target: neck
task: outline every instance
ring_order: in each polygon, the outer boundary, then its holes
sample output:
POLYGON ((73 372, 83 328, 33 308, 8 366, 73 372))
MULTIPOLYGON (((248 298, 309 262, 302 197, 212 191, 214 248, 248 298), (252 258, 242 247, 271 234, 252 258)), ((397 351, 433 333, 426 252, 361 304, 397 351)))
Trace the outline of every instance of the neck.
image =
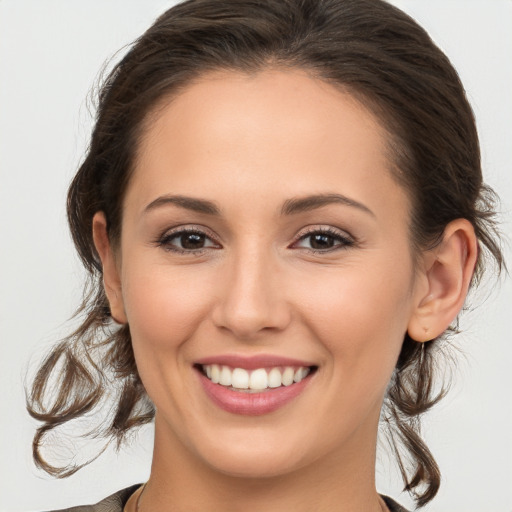
POLYGON ((225 474, 206 464, 180 443, 175 437, 168 435, 166 429, 162 428, 157 417, 155 435, 155 447, 151 475, 140 501, 140 512, 212 512, 220 510, 228 512, 254 512, 258 511, 275 512, 286 510, 297 512, 323 511, 380 512, 385 509, 375 489, 375 444, 357 443, 358 433, 354 434, 354 442, 340 453, 335 453, 286 474, 262 477, 243 477, 225 474))

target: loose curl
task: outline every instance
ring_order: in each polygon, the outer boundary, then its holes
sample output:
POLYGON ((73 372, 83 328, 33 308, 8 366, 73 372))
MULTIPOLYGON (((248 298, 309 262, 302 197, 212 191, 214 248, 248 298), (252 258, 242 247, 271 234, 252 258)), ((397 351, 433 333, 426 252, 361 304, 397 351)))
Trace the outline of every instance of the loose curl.
MULTIPOLYGON (((472 222, 481 248, 472 285, 476 284, 483 272, 485 255, 490 255, 501 270, 503 262, 494 220, 494 193, 482 181, 479 146, 474 117, 459 77, 446 56, 412 18, 381 0, 188 0, 166 11, 133 45, 124 58, 113 68, 100 89, 96 121, 87 155, 69 188, 67 207, 70 228, 76 248, 90 278, 79 314, 82 322, 77 330, 54 347, 35 376, 26 404, 31 415, 42 422, 33 440, 33 453, 36 464, 52 475, 65 478, 85 464, 50 465, 40 452, 50 431, 96 410, 109 398, 115 404, 102 428, 92 433, 121 443, 131 429, 151 421, 155 411, 139 377, 132 349, 129 326, 116 327, 112 320, 102 282, 102 267, 92 239, 92 218, 98 210, 106 213, 108 235, 113 245, 120 243, 123 197, 137 160, 137 151, 153 111, 209 71, 224 69, 253 74, 271 67, 306 70, 312 76, 347 91, 375 114, 387 132, 394 177, 409 193, 413 206, 409 232, 415 255, 438 244, 448 222, 461 217, 472 222)), ((421 346, 406 335, 387 394, 382 415, 392 441, 407 490, 413 494, 420 507, 434 498, 440 485, 440 470, 420 434, 420 419, 445 393, 434 377, 439 356, 434 353, 448 333, 421 346)))

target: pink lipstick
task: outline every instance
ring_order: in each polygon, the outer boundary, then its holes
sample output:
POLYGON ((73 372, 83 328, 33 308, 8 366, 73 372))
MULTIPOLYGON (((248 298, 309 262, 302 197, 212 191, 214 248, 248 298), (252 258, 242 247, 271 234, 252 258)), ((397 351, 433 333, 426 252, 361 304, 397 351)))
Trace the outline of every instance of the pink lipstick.
POLYGON ((317 367, 309 362, 279 356, 267 355, 248 356, 232 355, 223 355, 201 359, 194 364, 202 386, 207 396, 218 406, 222 409, 233 414, 252 415, 261 415, 273 412, 287 404, 301 394, 309 384, 312 376, 317 367))

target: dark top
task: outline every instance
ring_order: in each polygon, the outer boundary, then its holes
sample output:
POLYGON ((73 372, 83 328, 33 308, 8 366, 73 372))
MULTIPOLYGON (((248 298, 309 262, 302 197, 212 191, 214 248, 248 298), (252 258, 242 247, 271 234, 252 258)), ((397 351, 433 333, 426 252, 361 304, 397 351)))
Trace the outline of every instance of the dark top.
MULTIPOLYGON (((123 508, 131 495, 141 486, 138 484, 133 486, 123 489, 113 494, 94 505, 86 505, 63 509, 54 512, 123 512, 123 508)), ((405 509, 388 497, 382 496, 386 504, 391 512, 407 512, 405 509)))

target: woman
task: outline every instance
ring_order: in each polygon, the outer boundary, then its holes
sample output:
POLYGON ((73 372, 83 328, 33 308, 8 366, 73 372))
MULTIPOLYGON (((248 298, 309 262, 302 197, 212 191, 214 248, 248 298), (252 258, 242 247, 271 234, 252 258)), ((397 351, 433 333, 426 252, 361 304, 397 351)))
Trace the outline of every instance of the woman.
POLYGON ((85 320, 79 329, 53 350, 35 379, 28 410, 43 423, 34 440, 35 461, 49 472, 65 477, 80 468, 51 465, 39 452, 49 431, 92 411, 117 389, 117 404, 102 433, 120 441, 134 427, 155 419, 155 443, 151 476, 147 484, 115 493, 96 509, 135 511, 186 510, 402 510, 399 505, 375 491, 375 447, 380 418, 389 428, 406 485, 421 507, 434 497, 441 481, 438 466, 419 435, 418 417, 443 396, 434 386, 435 351, 462 307, 469 288, 482 274, 485 250, 501 265, 501 253, 494 237, 490 190, 482 184, 475 122, 456 72, 423 30, 399 10, 379 0, 267 1, 188 1, 167 11, 139 40, 106 80, 88 155, 69 189, 68 213, 74 241, 94 284, 84 303, 85 320), (47 385, 59 373, 55 399, 48 402, 47 385))

